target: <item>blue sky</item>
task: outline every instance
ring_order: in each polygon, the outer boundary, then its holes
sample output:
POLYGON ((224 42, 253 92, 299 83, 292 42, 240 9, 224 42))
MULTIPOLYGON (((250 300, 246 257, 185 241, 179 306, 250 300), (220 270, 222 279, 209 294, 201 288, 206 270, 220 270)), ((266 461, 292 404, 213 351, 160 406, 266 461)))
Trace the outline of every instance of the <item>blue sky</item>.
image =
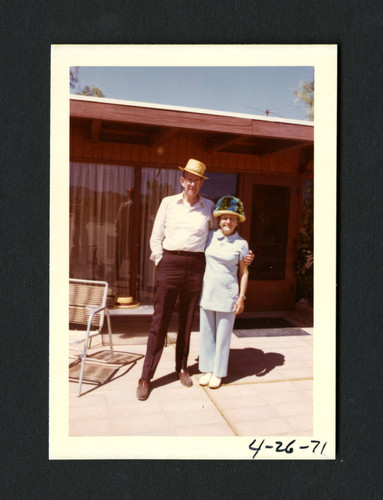
POLYGON ((266 110, 270 111, 269 116, 303 120, 307 120, 307 110, 301 103, 294 103, 293 89, 299 89, 300 82, 313 80, 314 71, 312 67, 178 67, 79 67, 79 87, 97 85, 108 98, 154 103, 259 115, 265 115, 266 110))

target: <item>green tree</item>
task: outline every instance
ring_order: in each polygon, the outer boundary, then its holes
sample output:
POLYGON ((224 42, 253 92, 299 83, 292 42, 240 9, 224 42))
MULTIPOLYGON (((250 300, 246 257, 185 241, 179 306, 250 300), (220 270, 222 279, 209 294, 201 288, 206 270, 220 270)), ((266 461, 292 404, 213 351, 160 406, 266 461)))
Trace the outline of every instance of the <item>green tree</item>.
POLYGON ((83 89, 80 91, 76 92, 77 95, 95 96, 98 97, 105 97, 105 96, 102 90, 96 86, 93 86, 91 87, 87 85, 85 85, 83 89))
POLYGON ((302 207, 302 215, 300 233, 300 247, 297 254, 296 268, 297 274, 297 279, 296 300, 304 299, 312 308, 313 304, 313 293, 314 249, 314 226, 313 221, 314 199, 314 186, 313 179, 305 179, 303 186, 302 207))
POLYGON ((101 97, 105 97, 104 93, 99 87, 86 85, 81 89, 79 86, 79 67, 70 67, 70 88, 74 91, 76 95, 81 95, 101 97))
POLYGON ((70 88, 73 89, 78 85, 79 81, 79 67, 71 67, 70 70, 70 88))
POLYGON ((313 121, 314 117, 314 81, 310 82, 311 81, 305 81, 300 83, 300 89, 293 91, 295 102, 301 102, 304 106, 308 108, 308 118, 313 121))

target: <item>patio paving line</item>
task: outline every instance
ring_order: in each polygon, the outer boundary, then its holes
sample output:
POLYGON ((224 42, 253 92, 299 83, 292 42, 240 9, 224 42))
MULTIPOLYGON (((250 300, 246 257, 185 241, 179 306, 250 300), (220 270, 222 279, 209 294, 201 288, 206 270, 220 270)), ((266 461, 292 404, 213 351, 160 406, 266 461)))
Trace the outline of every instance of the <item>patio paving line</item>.
POLYGON ((222 409, 214 398, 211 393, 212 390, 208 390, 206 387, 200 386, 204 391, 207 395, 213 404, 213 405, 219 413, 224 420, 227 425, 234 434, 235 436, 239 436, 239 435, 232 423, 227 419, 222 409))
MULTIPOLYGON (((235 436, 240 436, 242 435, 236 428, 235 424, 231 422, 225 415, 225 411, 214 396, 214 391, 205 387, 201 387, 209 398, 214 406, 220 414, 224 420, 235 436)), ((238 383, 233 383, 227 384, 229 386, 240 385, 257 385, 266 384, 281 383, 297 381, 306 380, 313 380, 313 377, 301 377, 303 378, 280 379, 278 380, 246 382, 238 383)), ((223 383, 222 386, 227 385, 223 383)))
POLYGON ((223 388, 226 384, 226 386, 253 385, 268 384, 279 383, 290 382, 306 380, 313 380, 313 377, 296 377, 294 378, 287 378, 274 380, 256 381, 233 382, 229 384, 222 383, 223 388))

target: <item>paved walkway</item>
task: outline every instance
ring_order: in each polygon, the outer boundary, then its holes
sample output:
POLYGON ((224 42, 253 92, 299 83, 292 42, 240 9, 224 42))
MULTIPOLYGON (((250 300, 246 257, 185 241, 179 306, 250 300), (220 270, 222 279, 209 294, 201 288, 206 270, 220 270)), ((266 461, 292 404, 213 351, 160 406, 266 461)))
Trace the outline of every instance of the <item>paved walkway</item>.
MULTIPOLYGON (((146 346, 147 321, 137 318, 138 323, 130 322, 130 333, 122 331, 121 318, 112 320, 116 348, 121 366, 117 368, 89 365, 85 374, 90 379, 105 382, 101 385, 83 384, 83 396, 77 397, 77 383, 70 383, 69 408, 69 436, 275 436, 311 436, 313 431, 313 329, 306 320, 293 313, 275 313, 271 314, 256 314, 258 318, 271 316, 285 319, 295 326, 291 327, 236 330, 232 336, 228 375, 219 389, 215 390, 199 386, 198 356, 199 342, 198 325, 192 333, 189 360, 189 369, 193 379, 193 388, 183 387, 174 372, 176 320, 172 321, 169 336, 169 344, 165 349, 152 383, 152 389, 148 400, 142 402, 137 400, 135 394, 142 367, 146 346)), ((124 318, 123 322, 126 326, 132 318, 124 318)))

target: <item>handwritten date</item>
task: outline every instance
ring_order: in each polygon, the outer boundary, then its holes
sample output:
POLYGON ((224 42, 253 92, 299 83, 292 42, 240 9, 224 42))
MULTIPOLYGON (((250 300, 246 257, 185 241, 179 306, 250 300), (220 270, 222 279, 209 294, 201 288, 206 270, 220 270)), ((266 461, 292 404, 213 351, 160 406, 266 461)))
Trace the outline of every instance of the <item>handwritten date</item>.
POLYGON ((254 439, 249 446, 249 449, 255 452, 253 455, 253 460, 262 449, 274 449, 276 453, 282 453, 291 454, 295 452, 295 451, 312 448, 312 453, 319 453, 322 455, 327 443, 326 441, 321 447, 321 442, 317 440, 311 440, 310 444, 300 445, 298 446, 295 439, 285 444, 281 441, 276 441, 272 444, 265 443, 265 439, 259 440, 259 444, 257 444, 257 439, 254 439))

